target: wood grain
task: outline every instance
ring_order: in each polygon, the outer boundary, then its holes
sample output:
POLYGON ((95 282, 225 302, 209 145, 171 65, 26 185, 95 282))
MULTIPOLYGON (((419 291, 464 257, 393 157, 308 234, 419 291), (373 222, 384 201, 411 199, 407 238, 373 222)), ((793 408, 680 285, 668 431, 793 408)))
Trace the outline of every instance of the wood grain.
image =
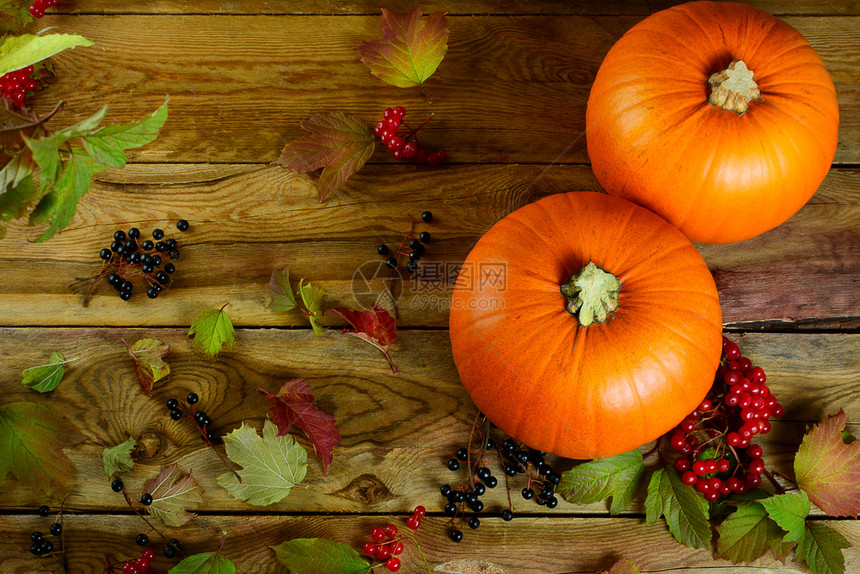
MULTIPOLYGON (((646 526, 641 518, 570 517, 556 514, 545 517, 523 517, 506 524, 499 518, 485 518, 477 531, 467 531, 461 544, 450 543, 446 517, 426 516, 417 535, 418 542, 431 567, 455 559, 483 559, 504 568, 507 574, 555 574, 594 573, 606 569, 622 558, 633 561, 643 573, 706 574, 741 571, 741 567, 724 560, 715 560, 708 551, 685 548, 673 539, 662 522, 646 526)), ((269 547, 294 538, 326 537, 359 549, 373 527, 393 523, 406 531, 403 516, 370 517, 328 516, 301 517, 283 516, 230 516, 208 515, 199 517, 180 529, 164 529, 165 535, 178 538, 188 554, 215 551, 222 532, 228 532, 222 554, 234 563, 242 574, 266 574, 286 572, 269 547)), ((133 544, 134 536, 147 528, 139 518, 128 516, 78 516, 71 514, 64 517, 68 570, 77 574, 99 574, 104 566, 103 555, 114 561, 127 558, 140 549, 133 544)), ((3 518, 3 528, 10 528, 10 535, 0 537, 0 569, 6 574, 55 574, 62 571, 58 558, 38 560, 29 555, 29 533, 36 529, 45 529, 46 519, 32 516, 9 516, 3 518)), ((860 563, 860 524, 856 521, 828 521, 829 525, 846 537, 853 546, 843 551, 848 573, 860 563)), ((764 556, 742 570, 759 574, 808 573, 808 568, 801 563, 789 561, 784 565, 764 556)), ((428 572, 414 544, 407 543, 400 572, 419 574, 428 572)), ((160 572, 177 562, 164 559, 158 551, 154 566, 160 572)), ((156 534, 150 533, 150 547, 157 549, 156 534)))
MULTIPOLYGON (((589 166, 461 165, 432 170, 410 166, 367 166, 345 188, 322 204, 316 200, 316 185, 311 176, 297 176, 277 167, 230 165, 136 165, 103 173, 92 191, 82 199, 72 225, 43 245, 28 242, 36 233, 21 222, 12 222, 0 247, 0 267, 14 266, 17 271, 0 281, 0 325, 187 325, 202 308, 231 302, 230 315, 238 326, 308 326, 300 313, 275 313, 267 309, 269 277, 274 267, 290 266, 297 281, 302 275, 328 290, 328 307, 367 305, 384 287, 382 279, 366 283, 364 278, 388 276, 375 248, 380 242, 396 247, 409 229, 409 222, 427 208, 434 213, 434 223, 416 228, 433 233, 421 273, 393 283, 400 327, 446 326, 453 278, 472 246, 497 220, 526 203, 551 194, 599 188, 589 166), (80 307, 83 298, 67 286, 77 278, 99 273, 98 250, 109 244, 114 230, 136 225, 146 233, 160 225, 183 246, 174 289, 152 302, 141 293, 124 303, 103 280, 87 308, 80 307), (191 220, 192 230, 180 235, 172 225, 180 217, 191 220)), ((698 246, 717 281, 726 325, 771 321, 780 323, 860 317, 860 300, 857 296, 860 270, 860 175, 853 169, 833 169, 809 204, 783 225, 754 239, 729 245, 698 246)))
MULTIPOLYGON (((586 163, 584 117, 590 86, 602 58, 614 42, 641 18, 633 16, 484 16, 452 17, 449 51, 444 61, 426 87, 434 102, 428 106, 419 91, 391 87, 372 77, 353 49, 361 41, 380 36, 378 16, 307 16, 296 18, 248 15, 239 19, 205 15, 47 15, 39 24, 86 35, 101 47, 68 51, 52 59, 60 80, 35 98, 35 110, 45 113, 60 99, 66 102, 65 110, 51 124, 61 126, 84 118, 109 103, 113 120, 129 120, 155 108, 171 93, 170 116, 158 140, 129 154, 134 162, 267 162, 275 160, 285 144, 303 134, 298 122, 317 113, 344 111, 375 124, 384 108, 396 102, 407 107, 407 121, 421 121, 432 111, 436 115, 422 132, 422 142, 431 148, 445 147, 452 162, 586 163)), ((860 159, 860 81, 855 58, 860 49, 859 18, 841 17, 789 17, 785 20, 802 32, 821 55, 835 83, 842 115, 836 163, 857 163, 860 159)), ((373 161, 394 161, 380 152, 373 161)))
MULTIPOLYGON (((407 331, 400 334, 392 356, 401 369, 393 376, 380 352, 366 344, 331 331, 319 338, 306 331, 267 329, 238 330, 234 347, 213 363, 195 353, 183 329, 45 329, 25 328, 0 331, 0 381, 4 381, 4 403, 25 400, 48 405, 79 424, 87 442, 67 452, 77 467, 70 504, 77 509, 122 511, 125 501, 111 492, 101 466, 102 445, 113 446, 133 437, 140 441, 135 469, 124 478, 131 496, 140 496, 144 482, 156 475, 161 465, 178 464, 185 471, 192 470, 204 489, 205 511, 259 511, 233 499, 215 482, 226 471, 219 458, 203 445, 192 423, 171 421, 164 403, 171 396, 182 401, 190 390, 202 397, 199 407, 209 414, 219 437, 240 426, 242 420, 261 428, 268 405, 258 388, 276 391, 282 381, 301 376, 309 378, 321 408, 335 416, 343 440, 326 477, 317 458, 310 455, 308 490, 298 490, 266 511, 309 512, 406 512, 419 503, 439 513, 444 505, 437 488, 443 483, 464 479, 464 473, 451 473, 444 465, 458 447, 467 443, 475 412, 453 365, 446 331, 407 331), (131 343, 142 337, 155 337, 170 345, 171 375, 156 385, 151 400, 141 394, 121 340, 131 343), (42 363, 54 349, 73 359, 61 384, 52 394, 40 395, 18 384, 23 368, 42 363)), ((753 334, 734 337, 753 363, 766 369, 769 386, 786 410, 762 444, 770 468, 791 476, 793 457, 808 424, 844 408, 856 436, 860 421, 860 359, 856 352, 860 335, 806 334, 753 334)), ((0 508, 37 508, 45 498, 8 477, 0 490, 0 508)), ((564 512, 606 513, 605 503, 582 507, 562 504, 564 512)), ((500 511, 507 503, 501 487, 485 499, 500 511)), ((542 508, 516 498, 516 512, 536 513, 542 508)), ((642 512, 641 498, 630 511, 642 512)), ((562 461, 559 470, 570 468, 572 461, 562 461)))

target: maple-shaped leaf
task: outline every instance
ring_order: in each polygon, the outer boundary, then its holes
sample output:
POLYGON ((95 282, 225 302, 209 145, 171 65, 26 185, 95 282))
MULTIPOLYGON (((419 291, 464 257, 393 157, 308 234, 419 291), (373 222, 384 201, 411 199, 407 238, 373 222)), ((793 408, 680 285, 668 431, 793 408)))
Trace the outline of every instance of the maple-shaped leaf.
POLYGON ((800 542, 805 532, 806 518, 812 508, 806 492, 800 490, 800 496, 790 493, 772 496, 759 501, 765 509, 772 520, 783 530, 787 532, 782 540, 789 542, 800 542))
POLYGON ((262 506, 272 504, 285 498, 305 477, 307 470, 307 453, 303 447, 297 443, 291 435, 277 436, 276 426, 268 419, 264 424, 262 439, 253 427, 248 426, 243 422, 241 427, 224 436, 224 442, 228 459, 244 468, 238 472, 241 482, 234 473, 226 473, 218 477, 217 482, 234 497, 254 505, 262 506))
POLYGON ((218 309, 208 309, 200 313, 193 320, 188 335, 194 335, 194 347, 211 357, 215 358, 225 345, 229 348, 234 344, 234 329, 231 321, 224 309, 229 303, 218 309))
POLYGON ((441 574, 505 574, 505 571, 499 566, 483 560, 463 559, 454 560, 440 564, 434 567, 433 572, 437 572, 441 574))
POLYGON ((157 339, 144 338, 134 343, 131 347, 123 340, 134 366, 135 371, 141 390, 147 397, 151 397, 152 385, 170 373, 170 367, 163 359, 170 347, 157 339))
POLYGON ((191 472, 183 476, 176 465, 162 466, 158 475, 145 483, 144 492, 148 492, 152 497, 152 503, 146 508, 149 514, 168 526, 179 527, 195 516, 186 509, 199 506, 202 502, 202 489, 194 479, 191 472))
POLYGON ((608 570, 600 574, 640 574, 640 571, 636 565, 631 561, 626 559, 622 559, 617 562, 608 570))
POLYGON ((328 466, 333 460, 333 447, 341 444, 341 438, 335 423, 335 418, 321 410, 316 405, 312 389, 305 378, 299 378, 285 382, 277 394, 270 393, 264 389, 257 389, 267 396, 273 417, 273 421, 278 428, 277 436, 282 436, 288 434, 294 424, 303 431, 322 460, 325 475, 328 466))
POLYGON ((22 384, 26 386, 42 393, 54 390, 60 383, 64 374, 64 365, 70 361, 66 360, 62 354, 58 352, 53 352, 50 356, 46 364, 36 366, 25 369, 22 373, 22 384))
POLYGON ((849 444, 844 443, 842 432, 847 424, 847 415, 841 408, 838 413, 827 418, 814 426, 804 438, 799 448, 794 461, 794 469, 797 485, 805 491, 813 503, 830 516, 840 516, 855 517, 860 513, 860 440, 849 444))
POLYGON ((301 122, 301 127, 310 133, 290 143, 285 147, 276 163, 298 173, 306 173, 322 169, 319 180, 319 199, 322 203, 326 196, 339 188, 356 172, 363 166, 372 155, 375 145, 375 139, 371 130, 365 122, 341 112, 334 112, 325 114, 318 114, 301 122))
POLYGON ((844 557, 841 550, 851 546, 844 536, 829 526, 819 522, 809 522, 806 527, 806 531, 796 549, 796 557, 805 561, 814 574, 845 574, 844 557))
POLYGON ((555 491, 570 503, 588 504, 604 500, 611 496, 613 500, 610 507, 610 514, 615 515, 627 508, 644 481, 645 471, 641 452, 636 450, 603 459, 597 459, 581 464, 562 474, 561 481, 555 491))
POLYGON ((683 484, 674 468, 661 468, 653 473, 647 489, 647 496, 645 501, 646 521, 649 525, 664 515, 670 531, 677 541, 691 548, 706 548, 710 546, 711 532, 708 516, 708 504, 697 491, 683 484))
POLYGON ((407 13, 397 13, 383 8, 381 21, 382 39, 370 42, 361 42, 356 48, 363 62, 377 78, 398 87, 423 86, 424 82, 434 73, 446 54, 449 31, 449 26, 444 12, 434 12, 424 19, 420 8, 407 13))
POLYGON ((351 310, 345 307, 338 307, 330 310, 328 314, 334 314, 344 319, 352 326, 354 330, 344 329, 342 333, 355 336, 369 343, 383 352, 392 370, 395 374, 399 371, 389 355, 390 345, 396 340, 396 321, 386 310, 374 303, 372 310, 365 310, 361 311, 351 310))
POLYGON ((365 574, 371 572, 371 564, 360 557, 356 550, 345 544, 322 538, 301 538, 290 540, 269 548, 275 551, 278 561, 294 574, 365 574))
POLYGON ((270 278, 269 289, 269 294, 270 298, 269 307, 275 311, 283 312, 292 310, 297 307, 297 302, 290 283, 289 267, 285 267, 283 270, 279 271, 275 267, 270 278))
POLYGON ((322 317, 322 303, 325 296, 325 291, 321 288, 304 282, 304 277, 299 282, 296 291, 300 296, 307 312, 308 318, 315 335, 320 336, 324 333, 324 328, 318 324, 318 320, 322 317))
POLYGON ((131 457, 131 454, 136 445, 136 440, 130 437, 128 440, 114 447, 109 448, 105 447, 103 453, 103 462, 105 474, 109 477, 113 476, 116 472, 129 472, 134 465, 134 462, 131 457))
POLYGON ((740 502, 737 506, 737 510, 728 516, 716 529, 719 535, 716 556, 730 560, 735 563, 753 561, 770 551, 779 548, 783 541, 784 532, 780 528, 770 517, 762 504, 758 502, 740 502))
POLYGON ((207 552, 189 556, 185 558, 180 562, 169 570, 167 574, 236 574, 236 566, 228 559, 223 557, 217 552, 207 552))
POLYGON ((10 472, 21 482, 48 495, 68 493, 69 484, 74 476, 73 462, 63 453, 63 448, 80 443, 83 439, 75 425, 58 412, 48 407, 29 402, 15 402, 0 406, 0 482, 10 472))

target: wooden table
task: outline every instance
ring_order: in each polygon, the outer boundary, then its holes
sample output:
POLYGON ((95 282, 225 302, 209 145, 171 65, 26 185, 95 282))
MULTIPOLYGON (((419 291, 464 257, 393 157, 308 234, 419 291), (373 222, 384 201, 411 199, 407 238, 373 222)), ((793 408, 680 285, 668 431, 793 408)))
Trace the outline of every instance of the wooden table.
MULTIPOLYGON (((610 517, 605 503, 577 507, 563 501, 552 512, 514 496, 517 519, 506 524, 498 516, 507 503, 501 488, 487 496, 488 518, 460 544, 450 543, 439 486, 452 478, 444 463, 468 437, 475 410, 459 381, 450 353, 445 288, 430 300, 420 286, 407 283, 396 304, 400 332, 392 356, 401 369, 395 377, 378 350, 341 334, 336 320, 322 337, 315 337, 300 313, 276 313, 267 308, 270 272, 285 265, 328 291, 327 307, 353 306, 353 272, 376 257, 378 243, 397 243, 423 209, 435 213, 427 261, 456 264, 493 223, 516 208, 549 194, 599 188, 590 168, 583 134, 586 101, 595 72, 611 44, 641 18, 671 2, 630 1, 513 3, 488 0, 426 3, 423 12, 447 10, 451 32, 448 55, 428 85, 432 106, 414 89, 395 89, 369 75, 353 48, 359 41, 379 38, 379 7, 373 2, 152 1, 64 0, 33 26, 83 34, 99 45, 60 54, 53 61, 59 80, 33 102, 43 113, 59 99, 67 102, 54 127, 67 126, 110 104, 109 118, 125 121, 140 118, 170 96, 170 117, 157 141, 131 153, 129 166, 100 173, 69 227, 44 244, 27 243, 36 232, 15 221, 0 244, 0 403, 26 400, 51 406, 77 422, 88 438, 67 452, 76 467, 65 519, 66 572, 101 573, 104 560, 140 555, 133 538, 148 529, 111 488, 102 468, 101 447, 137 437, 136 465, 124 481, 135 497, 163 464, 192 470, 205 492, 197 517, 180 529, 168 529, 190 554, 214 550, 226 530, 224 553, 244 573, 283 572, 269 546, 297 537, 326 537, 359 547, 373 526, 402 520, 419 503, 430 512, 418 535, 431 566, 455 558, 483 558, 515 573, 593 572, 629 557, 645 572, 808 572, 806 565, 763 558, 746 568, 676 544, 663 523, 645 525, 641 497, 622 516, 610 517), (308 377, 321 407, 336 416, 342 439, 326 476, 311 450, 307 483, 280 503, 261 509, 236 501, 215 483, 223 464, 187 425, 169 419, 165 399, 195 390, 220 435, 246 422, 260 428, 266 416, 266 399, 256 391, 296 377, 308 377), (411 119, 436 113, 421 135, 427 146, 447 149, 449 164, 435 168, 398 164, 381 151, 342 189, 320 204, 313 179, 271 165, 285 144, 303 134, 298 122, 319 112, 343 111, 375 123, 386 106, 404 104, 411 119), (117 228, 171 229, 178 218, 190 220, 173 290, 153 302, 141 294, 124 303, 104 284, 86 306, 66 285, 99 269, 98 252, 117 228), (237 342, 214 362, 193 351, 187 328, 199 311, 228 303, 237 342), (156 384, 152 399, 141 394, 122 342, 155 337, 169 344, 172 375, 156 384), (56 392, 40 395, 20 385, 21 369, 44 362, 55 349, 74 359, 56 392)), ((844 408, 855 436, 860 436, 860 168, 860 6, 850 1, 760 0, 754 4, 782 17, 807 37, 832 73, 840 103, 840 139, 833 168, 812 200, 785 225, 754 239, 726 246, 697 245, 717 279, 727 331, 764 368, 786 411, 764 443, 768 466, 786 474, 806 425, 844 408)), ((8 477, 0 485, 0 573, 62 572, 59 558, 37 560, 28 553, 30 531, 48 528, 36 507, 57 504, 8 477)), ((855 545, 844 552, 849 572, 860 572, 860 525, 855 521, 827 521, 855 545)), ((426 572, 413 546, 408 547, 402 572, 426 572)), ((406 12, 416 6, 396 0, 385 7, 406 12)), ((155 571, 165 573, 172 563, 158 555, 155 571)))

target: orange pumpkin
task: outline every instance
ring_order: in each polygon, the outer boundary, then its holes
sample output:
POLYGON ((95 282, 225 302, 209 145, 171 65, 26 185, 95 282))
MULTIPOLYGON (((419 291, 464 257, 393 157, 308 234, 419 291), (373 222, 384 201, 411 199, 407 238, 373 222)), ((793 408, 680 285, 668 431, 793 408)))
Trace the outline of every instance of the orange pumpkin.
POLYGON ((657 12, 633 27, 612 47, 599 68, 588 100, 586 137, 589 157, 598 180, 607 193, 627 198, 663 216, 695 242, 726 243, 750 238, 780 225, 800 209, 814 193, 831 167, 837 143, 838 109, 834 85, 822 61, 802 35, 784 21, 746 4, 696 1, 657 12))
POLYGON ((721 354, 721 313, 715 283, 700 254, 683 234, 660 217, 624 199, 593 192, 576 192, 550 196, 521 208, 499 221, 480 239, 464 263, 452 297, 450 329, 453 357, 462 381, 478 409, 505 432, 533 448, 572 458, 606 457, 634 449, 669 431, 697 406, 711 387, 721 354))

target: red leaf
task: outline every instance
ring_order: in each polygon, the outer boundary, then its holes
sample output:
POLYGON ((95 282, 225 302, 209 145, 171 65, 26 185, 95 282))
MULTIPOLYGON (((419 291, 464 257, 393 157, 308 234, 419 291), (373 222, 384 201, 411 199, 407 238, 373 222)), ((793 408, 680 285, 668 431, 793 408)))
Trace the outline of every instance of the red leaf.
POLYGON ((396 340, 396 321, 387 311, 374 303, 372 310, 355 311, 342 307, 332 308, 329 312, 339 316, 351 324, 354 330, 344 329, 341 333, 355 336, 366 341, 384 353, 395 375, 398 371, 390 356, 389 351, 390 345, 396 340))
POLYGON ((268 398, 274 422, 278 429, 277 437, 289 434, 293 424, 303 431, 322 460, 324 473, 326 475, 328 465, 333 461, 333 447, 342 444, 338 429, 335 425, 335 418, 321 410, 315 404, 315 400, 312 389, 305 378, 298 378, 286 382, 277 394, 273 394, 264 389, 257 389, 268 398))
POLYGON ((860 440, 847 445, 843 440, 842 431, 846 428, 847 414, 840 409, 838 413, 818 423, 804 438, 795 457, 794 467, 797 483, 808 495, 810 500, 830 516, 845 516, 856 517, 860 511, 860 440))
POLYGON ((381 23, 383 39, 370 42, 361 42, 356 48, 360 55, 363 63, 369 67, 372 74, 384 81, 398 87, 421 86, 435 71, 445 56, 449 31, 449 27, 444 12, 436 12, 423 19, 420 8, 408 13, 396 13, 383 8, 381 23))
POLYGON ((358 119, 340 112, 335 112, 322 115, 318 114, 301 123, 302 128, 310 133, 292 142, 285 147, 276 163, 299 173, 311 172, 322 168, 319 183, 319 201, 323 201, 327 194, 336 190, 361 168, 372 155, 375 145, 375 138, 367 125, 358 119))

